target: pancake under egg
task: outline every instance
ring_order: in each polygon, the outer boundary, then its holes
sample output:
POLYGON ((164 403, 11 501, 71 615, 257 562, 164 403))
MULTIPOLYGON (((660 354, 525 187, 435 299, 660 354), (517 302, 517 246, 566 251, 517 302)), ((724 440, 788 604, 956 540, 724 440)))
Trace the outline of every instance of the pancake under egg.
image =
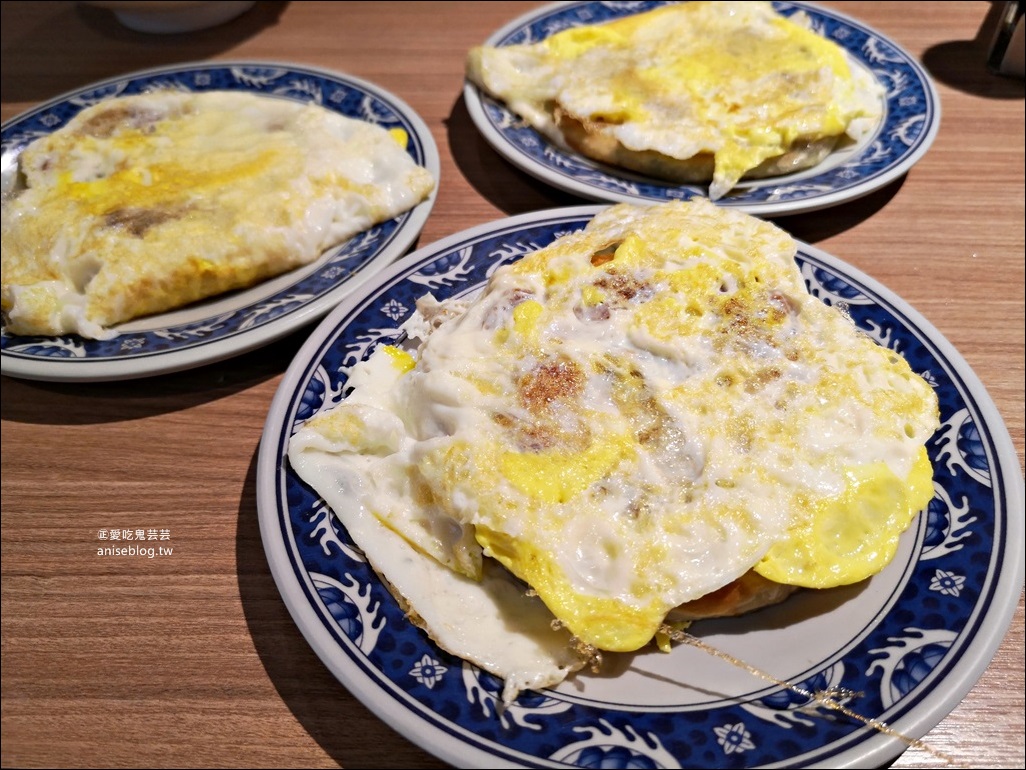
POLYGON ((742 179, 774 176, 817 165, 842 141, 860 139, 876 125, 882 113, 881 88, 867 71, 851 65, 842 47, 810 30, 804 13, 784 18, 767 2, 688 2, 670 4, 605 23, 579 26, 556 33, 537 43, 476 47, 468 53, 467 78, 559 145, 567 146, 587 157, 676 183, 710 183, 709 194, 714 201, 725 195, 742 179))
POLYGON ((434 190, 435 179, 406 153, 406 137, 315 105, 244 92, 200 92, 157 91, 107 100, 83 110, 62 128, 26 146, 18 161, 26 187, 2 205, 2 305, 8 334, 56 335, 74 333, 93 339, 117 336, 111 327, 123 321, 180 307, 230 290, 244 288, 315 260, 327 249, 368 228, 413 208, 434 190))
POLYGON ((892 560, 899 536, 933 496, 932 471, 924 445, 939 426, 937 396, 901 357, 859 332, 844 314, 809 295, 795 261, 794 239, 770 223, 699 200, 648 207, 619 204, 598 214, 587 227, 494 272, 482 293, 471 301, 421 301, 410 332, 423 340, 413 351, 381 346, 351 373, 352 391, 341 404, 308 420, 291 439, 288 458, 299 475, 327 500, 374 565, 440 646, 506 679, 508 691, 557 682, 583 662, 567 653, 570 647, 633 651, 651 642, 672 611, 754 574, 742 587, 759 583, 824 588, 862 581, 892 560), (495 609, 495 562, 506 568, 507 592, 532 610, 531 634, 520 634, 520 609, 495 609), (549 630, 537 614, 560 622, 549 630))

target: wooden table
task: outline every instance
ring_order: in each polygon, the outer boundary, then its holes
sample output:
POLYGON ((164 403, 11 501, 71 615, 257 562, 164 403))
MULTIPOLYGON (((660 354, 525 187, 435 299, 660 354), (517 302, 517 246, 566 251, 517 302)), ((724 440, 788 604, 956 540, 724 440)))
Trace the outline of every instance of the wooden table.
MULTIPOLYGON (((268 570, 258 530, 255 496, 255 461, 265 414, 285 370, 310 328, 254 352, 191 371, 131 383, 57 384, 2 378, 2 762, 4 766, 444 767, 442 763, 380 722, 338 683, 309 648, 287 612, 268 570), (130 562, 96 556, 97 532, 106 528, 167 529, 174 552, 168 558, 130 562)), ((896 41, 922 61, 934 76, 944 110, 940 132, 931 150, 906 177, 863 199, 832 210, 782 219, 791 232, 869 273, 917 308, 962 354, 982 380, 1007 424, 1022 466, 1024 435, 1024 84, 985 71, 989 3, 831 2, 896 41)), ((429 125, 441 154, 442 176, 437 203, 418 244, 506 215, 582 202, 533 180, 505 163, 476 132, 461 96, 464 53, 504 23, 542 4, 537 2, 355 3, 264 2, 231 23, 200 33, 164 37, 131 32, 101 10, 68 2, 2 3, 2 118, 7 119, 46 99, 94 81, 149 67, 196 60, 251 59, 291 61, 336 69, 371 81, 405 99, 429 125)), ((1013 623, 990 666, 962 704, 924 738, 963 767, 1023 767, 1023 603, 1021 597, 1013 623)), ((912 748, 895 761, 893 767, 935 767, 936 758, 912 748)))

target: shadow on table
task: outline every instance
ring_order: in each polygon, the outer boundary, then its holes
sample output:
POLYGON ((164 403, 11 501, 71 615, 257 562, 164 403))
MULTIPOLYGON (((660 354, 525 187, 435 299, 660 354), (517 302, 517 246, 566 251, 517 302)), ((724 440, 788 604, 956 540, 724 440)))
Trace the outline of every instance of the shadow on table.
POLYGON ((247 475, 244 492, 240 501, 236 546, 237 576, 243 611, 258 655, 271 681, 284 702, 303 727, 331 758, 346 767, 443 768, 450 766, 413 744, 397 733, 388 737, 387 747, 381 744, 380 719, 337 681, 308 644, 291 617, 271 575, 260 535, 256 501, 257 452, 255 451, 247 475), (377 742, 369 744, 367 736, 377 736, 377 742))
POLYGON ((471 119, 462 95, 459 95, 445 122, 450 151, 459 170, 479 194, 509 215, 513 215, 552 208, 593 204, 597 202, 555 188, 518 169, 499 155, 478 130, 471 119))
POLYGON ((999 75, 989 71, 986 65, 997 27, 1005 2, 992 2, 990 9, 973 37, 965 39, 948 41, 935 45, 924 52, 922 58, 923 63, 935 80, 957 90, 990 99, 1023 99, 1026 95, 1026 83, 1023 79, 999 75))
POLYGON ((839 205, 806 213, 800 213, 772 218, 775 223, 799 240, 812 243, 832 237, 859 225, 887 206, 904 185, 907 175, 902 175, 893 181, 872 193, 839 205))
POLYGON ((130 421, 184 410, 233 395, 283 374, 310 333, 313 326, 307 326, 263 347, 226 360, 184 371, 138 379, 104 382, 73 383, 26 380, 6 376, 1 378, 0 411, 3 420, 31 424, 56 425, 86 425, 130 421))

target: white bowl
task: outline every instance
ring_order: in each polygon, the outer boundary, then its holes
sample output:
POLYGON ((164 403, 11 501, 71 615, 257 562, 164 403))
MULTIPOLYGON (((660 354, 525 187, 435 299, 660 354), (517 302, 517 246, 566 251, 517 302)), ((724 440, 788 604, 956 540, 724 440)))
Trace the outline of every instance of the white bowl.
POLYGON ((188 1, 173 2, 89 1, 84 4, 111 10, 120 23, 133 30, 147 33, 170 34, 195 31, 215 26, 231 20, 246 12, 256 3, 252 0, 245 0, 240 2, 228 1, 224 2, 188 1))

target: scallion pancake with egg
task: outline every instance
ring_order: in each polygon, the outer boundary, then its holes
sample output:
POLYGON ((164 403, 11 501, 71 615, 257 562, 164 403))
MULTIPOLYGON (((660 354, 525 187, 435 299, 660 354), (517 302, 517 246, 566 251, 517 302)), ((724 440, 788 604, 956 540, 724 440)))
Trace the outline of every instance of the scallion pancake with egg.
POLYGON ((784 18, 767 2, 689 2, 672 4, 604 23, 569 28, 535 43, 476 47, 468 53, 467 78, 550 139, 595 160, 677 183, 710 183, 709 194, 715 201, 728 193, 740 180, 780 175, 817 165, 840 143, 859 140, 876 125, 882 113, 881 88, 867 71, 851 65, 843 48, 809 29, 804 13, 784 18))
POLYGON ((495 271, 481 293, 471 301, 423 299, 408 330, 420 343, 408 350, 383 345, 353 369, 345 401, 307 421, 290 440, 289 460, 300 476, 323 497, 411 613, 440 646, 507 680, 507 692, 558 682, 590 651, 633 651, 650 644, 667 621, 746 612, 802 587, 820 589, 859 582, 880 571, 894 556, 900 535, 934 494, 925 443, 939 426, 937 396, 900 356, 857 330, 846 315, 809 294, 795 262, 795 241, 771 223, 698 199, 649 207, 621 204, 600 212, 586 227, 495 271))
POLYGON ((113 338, 117 324, 254 284, 316 260, 327 249, 368 228, 413 208, 432 192, 436 181, 406 153, 406 136, 316 105, 247 92, 225 91, 196 92, 158 91, 106 100, 81 111, 63 127, 27 146, 18 158, 25 189, 3 202, 2 303, 6 331, 11 334, 54 335, 73 333, 90 338, 113 338))

